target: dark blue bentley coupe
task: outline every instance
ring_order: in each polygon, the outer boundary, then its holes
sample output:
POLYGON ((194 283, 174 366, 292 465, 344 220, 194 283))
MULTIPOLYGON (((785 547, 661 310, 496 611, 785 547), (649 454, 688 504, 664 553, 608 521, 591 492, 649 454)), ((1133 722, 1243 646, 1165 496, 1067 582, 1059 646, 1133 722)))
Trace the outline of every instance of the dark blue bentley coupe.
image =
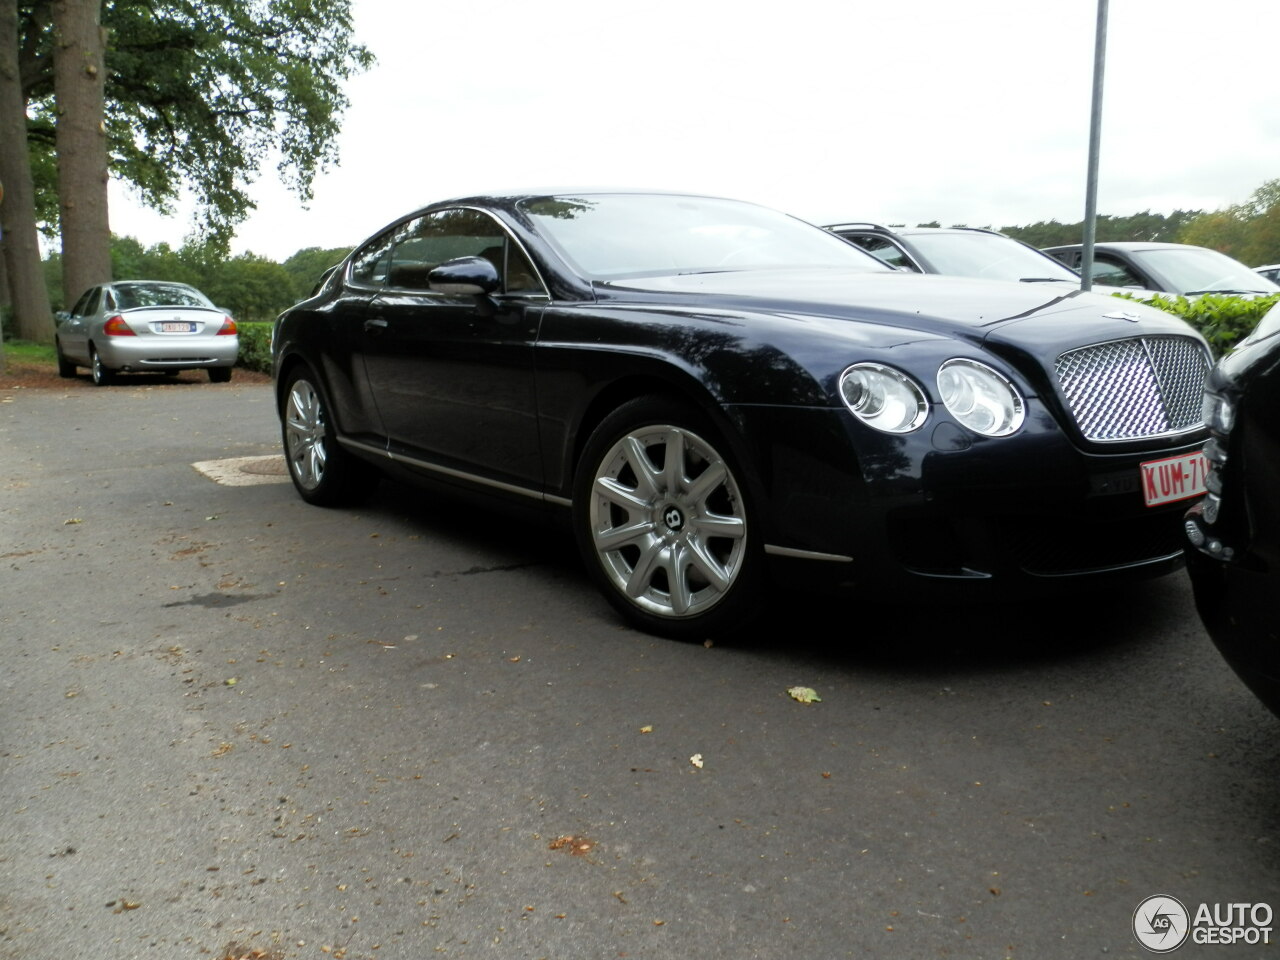
POLYGON ((369 494, 379 473, 535 504, 568 516, 591 575, 620 613, 642 628, 677 638, 706 638, 735 630, 765 603, 789 603, 793 585, 839 588, 906 602, 934 594, 1017 598, 1038 590, 1168 572, 1181 562, 1181 513, 1205 489, 1201 392, 1210 357, 1202 339, 1181 321, 1142 305, 1072 290, 900 273, 822 229, 754 204, 693 195, 574 191, 491 195, 432 204, 393 223, 357 248, 310 297, 278 318, 274 336, 276 390, 289 469, 299 494, 310 503, 335 506, 369 494))

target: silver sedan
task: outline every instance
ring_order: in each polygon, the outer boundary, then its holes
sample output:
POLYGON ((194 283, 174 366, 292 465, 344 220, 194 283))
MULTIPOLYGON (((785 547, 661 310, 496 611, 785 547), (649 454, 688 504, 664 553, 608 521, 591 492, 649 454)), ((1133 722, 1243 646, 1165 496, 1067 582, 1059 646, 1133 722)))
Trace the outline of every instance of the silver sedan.
POLYGON ((56 336, 59 375, 74 378, 78 367, 90 368, 95 385, 107 385, 116 373, 125 371, 174 373, 186 369, 207 369, 211 382, 228 382, 238 354, 238 333, 235 321, 198 290, 185 284, 162 281, 126 281, 95 286, 86 291, 68 313, 59 315, 56 336))

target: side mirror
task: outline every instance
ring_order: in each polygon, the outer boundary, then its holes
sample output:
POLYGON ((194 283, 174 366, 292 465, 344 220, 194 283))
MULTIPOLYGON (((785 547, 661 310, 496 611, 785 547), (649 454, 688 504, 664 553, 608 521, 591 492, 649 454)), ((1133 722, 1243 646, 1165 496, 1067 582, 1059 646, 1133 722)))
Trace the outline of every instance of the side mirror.
POLYGON ((54 313, 55 324, 60 324, 71 318, 70 312, 65 310, 59 310, 54 313))
POLYGON ((487 295, 499 290, 501 283, 497 270, 493 263, 484 257, 470 256, 447 261, 432 269, 428 275, 428 285, 432 291, 440 293, 468 295, 487 295))

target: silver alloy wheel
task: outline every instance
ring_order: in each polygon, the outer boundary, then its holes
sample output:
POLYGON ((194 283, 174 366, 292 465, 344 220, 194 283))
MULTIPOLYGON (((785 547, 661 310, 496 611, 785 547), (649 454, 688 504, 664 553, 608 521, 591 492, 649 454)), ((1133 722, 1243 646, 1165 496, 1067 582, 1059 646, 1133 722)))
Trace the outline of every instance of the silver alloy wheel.
POLYGON ((100 355, 95 348, 91 348, 91 354, 90 358, 92 379, 95 385, 102 386, 108 384, 111 379, 111 373, 102 362, 100 355))
POLYGON ((291 473, 300 487, 308 491, 318 489, 324 478, 326 459, 326 433, 323 403, 316 389, 306 379, 298 379, 291 385, 285 408, 285 430, 287 445, 286 452, 291 473))
POLYGON ((746 558, 747 530, 745 506, 736 480, 723 457, 708 442, 682 427, 662 424, 632 429, 608 450, 596 471, 588 509, 591 539, 607 579, 630 602, 650 614, 672 618, 685 618, 704 614, 724 599, 741 573, 746 558))

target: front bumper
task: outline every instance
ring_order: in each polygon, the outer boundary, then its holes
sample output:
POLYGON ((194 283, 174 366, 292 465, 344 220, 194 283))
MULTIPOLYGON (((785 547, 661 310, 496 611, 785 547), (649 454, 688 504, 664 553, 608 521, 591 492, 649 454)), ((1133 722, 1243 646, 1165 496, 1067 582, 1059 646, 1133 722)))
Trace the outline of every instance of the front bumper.
POLYGON ((1199 450, 1203 442, 1198 435, 1166 447, 1128 445, 1123 452, 1087 452, 1071 444, 1048 415, 1032 416, 1018 436, 989 440, 962 433, 951 423, 903 437, 871 436, 837 409, 754 408, 737 412, 750 426, 746 433, 769 438, 758 455, 767 492, 767 551, 783 560, 803 558, 806 553, 823 555, 830 570, 817 571, 823 560, 807 561, 812 575, 862 587, 890 585, 980 591, 980 582, 1049 590, 1071 581, 1121 581, 1167 573, 1182 567, 1182 517, 1188 501, 1145 507, 1139 463, 1199 450))

